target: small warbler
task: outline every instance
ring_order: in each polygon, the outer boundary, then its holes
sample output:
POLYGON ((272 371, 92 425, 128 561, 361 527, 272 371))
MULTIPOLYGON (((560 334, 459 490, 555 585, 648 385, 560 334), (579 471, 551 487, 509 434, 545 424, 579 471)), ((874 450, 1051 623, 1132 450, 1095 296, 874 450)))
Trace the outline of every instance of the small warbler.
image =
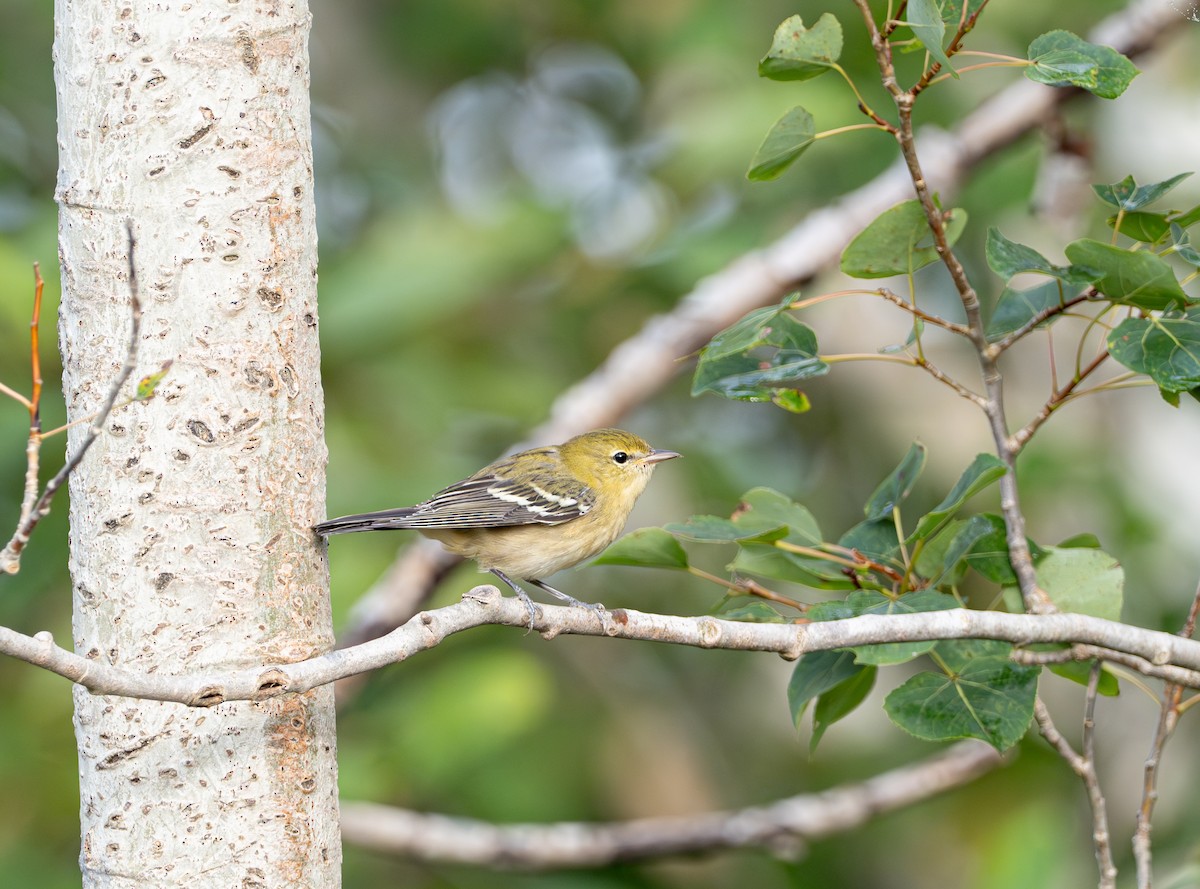
POLYGON ((573 605, 602 609, 601 605, 581 602, 545 584, 541 579, 598 554, 617 538, 657 463, 680 456, 677 452, 654 449, 637 435, 617 429, 601 429, 577 436, 560 445, 535 448, 500 459, 462 481, 452 484, 419 505, 335 518, 313 526, 318 535, 412 528, 440 542, 451 552, 472 560, 513 589, 529 609, 532 623, 535 611, 527 594, 512 578, 522 579, 573 605))

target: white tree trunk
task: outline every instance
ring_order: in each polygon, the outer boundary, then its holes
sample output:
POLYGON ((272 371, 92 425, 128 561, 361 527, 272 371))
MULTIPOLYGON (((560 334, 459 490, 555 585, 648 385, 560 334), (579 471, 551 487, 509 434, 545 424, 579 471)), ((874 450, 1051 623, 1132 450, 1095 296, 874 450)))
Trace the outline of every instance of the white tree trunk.
MULTIPOLYGON (((308 528, 323 515, 325 462, 316 314, 316 256, 309 114, 306 4, 197 0, 169 5, 137 0, 57 0, 55 50, 60 142, 59 200, 63 296, 59 327, 69 416, 79 420, 97 408, 126 351, 130 320, 125 219, 133 220, 137 274, 144 313, 136 380, 170 359, 175 363, 152 400, 119 406, 70 483, 75 648, 87 657, 137 670, 169 674, 298 660, 330 648, 332 636, 325 560, 308 528)), ((76 686, 75 707, 80 775, 84 887, 328 887, 340 884, 333 689, 205 709, 90 694, 76 686)))

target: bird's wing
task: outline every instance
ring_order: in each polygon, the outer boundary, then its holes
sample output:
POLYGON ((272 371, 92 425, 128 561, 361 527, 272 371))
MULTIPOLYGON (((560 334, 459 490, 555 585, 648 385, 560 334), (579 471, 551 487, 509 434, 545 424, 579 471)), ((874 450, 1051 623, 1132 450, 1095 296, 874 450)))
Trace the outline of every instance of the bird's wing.
POLYGON ((564 475, 555 449, 549 448, 505 458, 490 465, 469 478, 451 485, 417 506, 339 517, 314 526, 321 535, 373 530, 402 529, 455 529, 490 528, 536 524, 554 525, 569 521, 588 513, 595 501, 595 492, 584 483, 564 475), (517 459, 522 460, 518 469, 513 468, 517 459))
POLYGON ((594 492, 583 483, 567 483, 547 473, 528 473, 520 480, 505 477, 501 472, 488 472, 450 486, 416 507, 405 520, 405 528, 480 528, 535 524, 559 524, 577 518, 589 511, 595 500, 594 492))

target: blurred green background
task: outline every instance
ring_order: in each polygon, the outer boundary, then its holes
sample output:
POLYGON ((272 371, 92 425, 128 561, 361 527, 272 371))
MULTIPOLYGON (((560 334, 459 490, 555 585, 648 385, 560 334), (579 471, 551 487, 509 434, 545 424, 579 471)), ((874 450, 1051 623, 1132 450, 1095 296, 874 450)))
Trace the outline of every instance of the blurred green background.
MULTIPOLYGON (((351 0, 315 4, 311 53, 331 515, 414 502, 488 461, 543 419, 554 396, 598 365, 613 347, 729 261, 776 238, 811 211, 870 178, 893 160, 891 140, 869 132, 818 144, 780 183, 751 186, 742 175, 763 134, 784 110, 802 101, 824 129, 860 121, 846 87, 832 76, 798 87, 758 80, 755 66, 783 17, 835 11, 848 32, 844 64, 883 108, 851 4, 614 0, 351 0)), ((338 717, 342 796, 499 821, 618 819, 752 805, 866 776, 933 752, 889 725, 875 701, 830 731, 813 757, 786 713, 787 664, 773 657, 574 638, 553 641, 491 628, 463 635, 402 666, 380 671, 338 717)), ((795 862, 754 851, 566 874, 516 875, 398 861, 346 847, 346 887, 579 887, 1059 887, 1095 884, 1086 803, 1078 783, 1035 735, 1021 745, 1014 765, 963 790, 813 847, 795 862)), ((831 537, 854 523, 876 483, 919 436, 931 450, 913 514, 937 501, 987 439, 982 420, 918 372, 854 364, 811 387, 810 414, 689 397, 685 362, 677 381, 622 423, 687 458, 660 469, 630 526, 671 522, 698 512, 728 513, 746 488, 769 484, 810 505, 831 537)), ((1174 412, 1145 390, 1094 398, 1057 416, 1022 459, 1030 534, 1048 544, 1089 529, 1124 563, 1128 620, 1176 630, 1200 572, 1195 542, 1195 404, 1174 412)), ((6 0, 0 39, 0 381, 28 388, 27 336, 33 260, 47 276, 46 425, 62 422, 52 330, 57 296, 52 4, 45 0, 6 0)), ((68 683, 26 665, 0 658, 0 884, 56 888, 78 885, 76 768, 68 683)), ((1195 166, 1198 25, 1180 17, 1177 36, 1117 104, 1083 100, 1065 115, 1072 132, 1089 143, 1089 181, 1158 180, 1195 166)), ((1031 211, 1047 139, 1026 138, 983 167, 959 198, 973 220, 961 250, 989 299, 999 288, 982 263, 983 233, 990 224, 1059 258, 1065 239, 1104 230, 1098 208, 1087 204, 1066 236, 1031 211)), ((59 502, 28 550, 21 573, 0 586, 0 625, 71 638, 64 502, 59 502)), ((1100 707, 1101 745, 1119 866, 1132 874, 1127 840, 1157 708, 1129 687, 1100 707)), ((574 571, 558 583, 578 598, 669 613, 702 614, 716 606, 721 590, 665 572, 602 567, 574 571)), ((971 47, 1019 54, 1039 32, 1062 26, 1084 34, 1115 2, 1014 0, 989 6, 971 47)), ((1164 763, 1169 776, 1155 836, 1163 874, 1190 860, 1199 810, 1180 790, 1197 778, 1188 719, 1164 763)), ((381 534, 339 539, 330 551, 338 625, 407 538, 381 534)), ((868 351, 906 336, 903 316, 860 299, 814 315, 826 349, 868 351)), ((15 402, 0 402, 0 526, 15 522, 23 479, 26 414, 15 402)), ((975 73, 924 98, 920 121, 948 127, 1018 73, 1003 70, 975 73)), ((1014 368, 1013 414, 1021 417, 1044 399, 1044 356, 1014 368)), ((1074 737, 1081 695, 1053 678, 1043 685, 1065 731, 1074 737)), ((449 603, 480 578, 466 567, 447 580, 436 601, 449 603)), ((46 473, 62 462, 58 440, 46 445, 46 473)), ((970 375, 971 362, 947 356, 945 365, 970 375)), ((699 555, 720 571, 721 552, 699 555)))

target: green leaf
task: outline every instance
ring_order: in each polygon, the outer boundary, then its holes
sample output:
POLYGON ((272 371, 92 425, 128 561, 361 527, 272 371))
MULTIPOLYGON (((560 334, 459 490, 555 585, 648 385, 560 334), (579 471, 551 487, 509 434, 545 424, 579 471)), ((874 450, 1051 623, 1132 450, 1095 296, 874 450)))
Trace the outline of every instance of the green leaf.
POLYGON ((723 619, 757 623, 786 623, 786 619, 775 608, 759 599, 753 599, 749 600, 745 597, 736 597, 731 603, 727 603, 715 612, 723 619))
POLYGON ((1120 96, 1139 72, 1129 60, 1111 47, 1094 45, 1065 30, 1055 30, 1039 36, 1029 45, 1028 58, 1033 64, 1025 70, 1025 75, 1031 80, 1051 86, 1077 86, 1103 98, 1114 99, 1120 96))
POLYGON ((914 442, 905 456, 897 466, 877 487, 864 507, 868 522, 884 518, 891 519, 893 508, 899 505, 910 493, 926 462, 927 450, 921 442, 914 442))
MULTIPOLYGON (((964 21, 963 4, 962 0, 945 0, 942 10, 943 20, 956 28, 964 21)), ((986 0, 967 0, 966 18, 976 14, 986 0)))
MULTIPOLYGON (((991 523, 982 515, 975 515, 965 522, 953 523, 934 539, 933 552, 937 551, 938 545, 943 537, 948 537, 942 554, 940 571, 931 577, 929 587, 938 588, 949 578, 953 578, 965 570, 964 560, 967 553, 975 546, 977 542, 992 531, 991 523)), ((925 571, 923 564, 918 559, 918 570, 925 571)), ((928 546, 922 555, 931 550, 928 546)), ((924 575, 930 576, 931 572, 924 575)))
POLYGON ((1083 532, 1071 536, 1059 542, 1058 547, 1063 549, 1070 548, 1080 548, 1101 549, 1101 544, 1097 536, 1090 532, 1083 532))
POLYGON ((756 152, 746 175, 750 181, 767 181, 776 179, 806 150, 811 146, 815 138, 815 125, 811 115, 804 107, 796 106, 788 111, 775 123, 756 152))
POLYGON ((794 725, 799 729, 801 720, 809 704, 820 695, 861 672, 865 668, 854 663, 853 653, 847 650, 807 652, 797 661, 787 688, 788 703, 794 725))
POLYGON ((1200 309, 1190 309, 1186 312, 1166 314, 1160 317, 1128 318, 1115 328, 1108 336, 1107 344, 1109 353, 1118 361, 1136 372, 1146 374, 1164 393, 1177 393, 1190 391, 1200 385, 1200 309))
POLYGON ((814 752, 825 732, 831 725, 853 712, 866 698, 874 686, 877 670, 875 666, 859 667, 857 673, 820 695, 814 708, 813 723, 813 733, 810 740, 810 754, 814 752))
POLYGON ((1042 254, 1030 247, 1011 241, 994 227, 989 227, 986 239, 985 255, 988 266, 1002 279, 1007 280, 1019 273, 1032 271, 1052 274, 1056 268, 1042 254))
POLYGON ((885 562, 893 561, 899 550, 900 543, 895 523, 891 516, 884 518, 863 521, 845 532, 837 541, 839 546, 854 550, 878 562, 885 562))
MULTIPOLYGON (((1067 663, 1050 665, 1049 669, 1057 675, 1084 686, 1089 684, 1092 661, 1072 661, 1067 663)), ((1101 671, 1098 681, 1097 690, 1100 695, 1111 697, 1119 696, 1120 692, 1119 682, 1116 676, 1105 667, 1101 671)))
POLYGON ((810 29, 806 29, 799 15, 791 16, 777 27, 770 51, 759 63, 758 70, 760 76, 779 81, 807 80, 825 73, 839 58, 842 50, 843 38, 841 25, 833 14, 825 12, 810 29))
POLYGON ((1114 207, 1128 211, 1135 211, 1155 201, 1191 175, 1189 171, 1165 180, 1143 186, 1138 186, 1131 174, 1116 184, 1097 184, 1092 186, 1094 191, 1100 199, 1114 207))
POLYGON ((1193 266, 1200 267, 1200 252, 1191 245, 1189 234, 1179 223, 1172 221, 1170 227, 1175 254, 1193 266))
MULTIPOLYGON (((938 260, 936 249, 930 242, 932 235, 920 201, 912 200, 894 206, 879 216, 854 238, 842 254, 840 266, 843 273, 855 278, 875 278, 906 275, 938 260)), ((967 215, 965 210, 954 208, 944 223, 948 245, 953 246, 966 226, 967 215)))
POLYGON ((964 472, 946 497, 928 513, 920 519, 908 542, 911 543, 918 539, 929 537, 949 519, 972 496, 1000 479, 1007 471, 1004 463, 991 454, 982 453, 977 455, 971 464, 964 472))
POLYGON ((777 388, 827 373, 830 367, 817 356, 817 340, 813 331, 787 313, 791 303, 790 299, 778 306, 755 310, 717 336, 702 350, 693 381, 692 395, 712 392, 731 399, 755 402, 772 402, 777 388))
POLYGON ((736 556, 727 568, 738 575, 745 574, 799 584, 817 589, 832 590, 848 590, 854 588, 854 582, 847 577, 844 567, 834 562, 783 551, 773 544, 750 542, 742 542, 736 556))
POLYGON ((771 398, 773 404, 782 409, 791 413, 804 413, 811 409, 811 403, 807 396, 801 391, 792 389, 772 389, 771 398))
MULTIPOLYGON (((1163 239, 1169 233, 1170 225, 1165 214, 1146 212, 1129 212, 1120 218, 1120 233, 1135 240, 1147 243, 1154 244, 1163 239)), ((1109 227, 1114 229, 1117 225, 1118 215, 1108 216, 1106 221, 1109 227)))
POLYGON ((1014 664, 1008 659, 1009 644, 985 640, 938 642, 937 653, 950 673, 925 672, 912 677, 887 696, 884 709, 896 724, 918 738, 939 741, 967 738, 980 738, 1003 752, 1019 740, 1031 724, 1040 668, 1014 664))
POLYGON ((671 523, 664 526, 664 530, 673 535, 690 541, 725 543, 752 540, 759 541, 779 539, 787 535, 787 529, 782 525, 774 529, 750 529, 738 525, 730 519, 708 515, 691 516, 685 523, 671 523))
MULTIPOLYGON (((1063 283, 1058 280, 1051 280, 1024 290, 1007 288, 1003 291, 993 311, 986 328, 987 339, 992 342, 1002 339, 1011 333, 1020 329, 1034 317, 1051 308, 1063 304, 1065 293, 1063 283)), ((1042 324, 1051 323, 1052 318, 1047 318, 1042 324)))
POLYGON ((146 401, 153 398, 157 387, 166 376, 173 364, 173 359, 165 360, 159 370, 140 379, 137 386, 135 401, 146 401))
POLYGON ((1113 557, 1098 549, 1047 547, 1036 568, 1038 584, 1061 611, 1085 614, 1114 621, 1120 621, 1123 599, 1124 572, 1120 565, 1113 557))
POLYGON ((1080 239, 1066 246, 1065 253, 1073 264, 1094 268, 1102 273, 1094 286, 1113 302, 1152 311, 1166 309, 1174 306, 1183 307, 1190 299, 1180 286, 1171 267, 1160 257, 1146 251, 1132 252, 1092 239, 1080 239))
POLYGON ((687 555, 674 536, 661 528, 648 527, 637 530, 621 538, 608 547, 592 564, 621 565, 686 570, 689 566, 687 555))
POLYGON ((1186 229, 1200 220, 1200 203, 1189 210, 1173 217, 1171 221, 1174 224, 1186 229))
MULTIPOLYGON (((982 514, 979 518, 989 523, 990 531, 979 537, 966 556, 967 563, 980 574, 992 582, 1002 585, 1011 585, 1016 583, 1015 575, 1012 570, 1008 552, 1006 527, 1002 517, 994 514, 982 514)), ((1045 551, 1027 537, 1027 542, 1035 562, 1045 551)))
MULTIPOLYGON (((738 355, 762 344, 770 331, 779 324, 781 318, 792 320, 788 314, 798 294, 792 294, 776 305, 759 308, 748 313, 732 325, 716 335, 701 351, 711 359, 715 359, 738 355)), ((816 337, 812 331, 808 330, 807 336, 811 338, 808 342, 812 349, 816 350, 816 337)), ((801 334, 797 331, 792 334, 798 336, 801 334)))
POLYGON ((932 59, 955 77, 959 76, 954 70, 943 48, 946 26, 936 0, 909 0, 907 7, 907 22, 914 35, 929 53, 932 59))
MULTIPOLYGON (((873 590, 854 590, 845 601, 819 603, 810 609, 806 616, 815 621, 837 620, 868 614, 884 615, 918 613, 953 609, 959 607, 957 600, 946 594, 926 588, 895 598, 873 590)), ((879 665, 903 663, 933 649, 938 644, 935 640, 909 643, 884 643, 854 647, 857 663, 879 665)))
POLYGON ((776 542, 785 542, 794 546, 815 547, 822 543, 821 531, 810 511, 778 492, 768 488, 759 487, 745 493, 733 520, 736 527, 749 535, 761 529, 761 533, 743 538, 737 555, 729 567, 731 571, 787 581, 823 589, 848 589, 851 585, 842 566, 824 559, 785 551, 775 546, 776 542))
POLYGON ((797 545, 814 546, 822 542, 820 529, 815 518, 809 510, 778 491, 765 487, 756 487, 743 494, 732 522, 745 531, 766 530, 782 527, 787 529, 785 539, 797 545))

